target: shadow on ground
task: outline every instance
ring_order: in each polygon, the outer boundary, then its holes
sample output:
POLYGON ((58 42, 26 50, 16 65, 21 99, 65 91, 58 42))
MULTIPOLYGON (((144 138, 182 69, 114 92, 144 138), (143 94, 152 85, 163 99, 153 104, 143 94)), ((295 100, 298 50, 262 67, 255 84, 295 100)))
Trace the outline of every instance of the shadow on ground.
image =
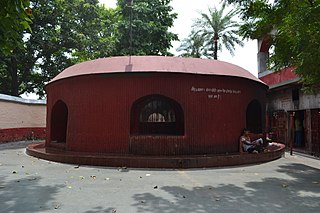
POLYGON ((3 150, 7 150, 16 149, 25 148, 30 144, 39 143, 44 141, 42 140, 33 140, 28 141, 19 141, 15 142, 1 143, 0 146, 0 151, 3 150))
POLYGON ((105 209, 102 207, 97 207, 92 210, 84 212, 87 213, 115 213, 117 212, 116 208, 109 208, 105 209))
POLYGON ((40 184, 41 178, 38 176, 29 176, 29 177, 6 181, 6 177, 0 175, 0 212, 6 213, 9 212, 18 212, 29 213, 42 212, 46 210, 51 210, 53 211, 60 208, 60 204, 53 202, 53 198, 58 192, 60 188, 65 187, 61 185, 49 186, 44 186, 40 184))
POLYGON ((185 212, 318 212, 320 207, 320 170, 312 167, 301 164, 290 164, 281 166, 276 170, 280 173, 284 173, 290 176, 290 179, 272 178, 267 178, 257 181, 250 181, 246 182, 244 187, 231 184, 221 184, 215 187, 211 186, 195 187, 190 190, 183 187, 173 186, 162 186, 158 190, 162 190, 171 195, 172 199, 163 198, 156 190, 152 193, 135 194, 133 197, 135 201, 134 207, 140 212, 170 213, 185 212))

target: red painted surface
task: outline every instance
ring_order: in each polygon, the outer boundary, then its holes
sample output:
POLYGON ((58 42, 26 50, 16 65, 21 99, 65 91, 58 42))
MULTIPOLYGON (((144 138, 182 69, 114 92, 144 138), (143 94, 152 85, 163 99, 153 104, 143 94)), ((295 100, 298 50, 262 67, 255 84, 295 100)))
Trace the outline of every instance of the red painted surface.
POLYGON ((271 44, 271 36, 266 36, 262 41, 260 48, 260 50, 258 51, 263 52, 268 52, 271 44))
POLYGON ((286 68, 280 71, 274 72, 265 76, 261 77, 260 80, 267 84, 269 86, 277 84, 283 82, 295 79, 296 78, 298 78, 297 74, 293 71, 295 69, 293 68, 286 68))
POLYGON ((274 143, 265 150, 265 152, 257 154, 250 154, 246 153, 240 154, 218 155, 209 155, 177 156, 144 156, 120 155, 92 154, 76 152, 70 152, 58 149, 46 148, 43 143, 39 144, 30 144, 27 148, 26 153, 35 157, 58 162, 75 164, 80 165, 91 165, 102 166, 123 167, 150 168, 198 168, 215 167, 262 163, 277 159, 284 155, 285 147, 283 144, 274 143))
POLYGON ((163 73, 182 73, 212 75, 232 76, 250 79, 261 83, 261 81, 248 71, 236 65, 221 61, 195 58, 172 57, 156 56, 124 56, 120 57, 103 58, 85 62, 71 66, 62 72, 49 82, 52 82, 66 78, 83 75, 113 73, 136 72, 150 72, 150 71, 163 73))
POLYGON ((312 154, 319 157, 320 155, 320 109, 312 109, 311 112, 311 137, 312 145, 311 150, 312 154))
POLYGON ((41 127, 37 128, 16 128, 4 129, 0 129, 0 143, 15 141, 28 140, 45 139, 46 135, 46 129, 41 127))
MULTIPOLYGON (((153 155, 185 155, 234 153, 239 151, 239 138, 241 131, 246 125, 246 110, 249 103, 255 99, 260 102, 262 110, 261 115, 264 120, 267 87, 258 80, 253 80, 246 76, 250 74, 239 77, 232 76, 183 73, 175 72, 153 72, 153 66, 157 65, 151 59, 149 66, 149 72, 125 72, 114 74, 99 72, 93 75, 82 75, 84 68, 78 68, 81 75, 68 78, 69 74, 62 74, 47 85, 46 90, 48 95, 47 114, 47 128, 48 136, 46 142, 47 147, 57 145, 51 141, 52 136, 51 125, 53 105, 60 100, 66 104, 68 111, 68 118, 66 136, 66 143, 64 147, 66 151, 102 153, 116 154, 153 155), (141 98, 150 95, 160 95, 172 99, 180 105, 184 115, 184 130, 183 135, 141 135, 131 134, 131 112, 133 104, 141 98)), ((168 58, 168 63, 174 67, 171 57, 160 57, 160 62, 165 63, 162 58, 168 58)), ((187 65, 189 60, 184 58, 186 70, 192 70, 187 65)), ((191 63, 196 73, 198 63, 191 63)), ((203 69, 202 60, 199 66, 203 69)), ((228 74, 233 71, 224 71, 228 74)), ((86 64, 86 69, 90 68, 86 64)), ((210 66, 206 69, 211 70, 210 66)), ((90 67, 95 65, 91 63, 90 67)))

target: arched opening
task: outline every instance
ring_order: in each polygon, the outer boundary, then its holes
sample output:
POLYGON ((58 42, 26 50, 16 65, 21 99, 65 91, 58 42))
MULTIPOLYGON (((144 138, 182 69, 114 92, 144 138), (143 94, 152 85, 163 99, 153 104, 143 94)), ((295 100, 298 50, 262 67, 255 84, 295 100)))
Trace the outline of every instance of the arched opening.
POLYGON ((131 134, 134 135, 184 135, 184 118, 183 111, 179 103, 167 97, 159 95, 152 95, 141 98, 134 103, 131 110, 131 134))
POLYGON ((63 101, 59 100, 54 105, 51 112, 51 139, 50 137, 51 142, 60 143, 66 143, 67 128, 68 118, 68 109, 66 105, 63 101))
POLYGON ((246 127, 250 132, 257 133, 262 133, 262 112, 261 105, 257 100, 253 100, 248 104, 246 112, 246 127))

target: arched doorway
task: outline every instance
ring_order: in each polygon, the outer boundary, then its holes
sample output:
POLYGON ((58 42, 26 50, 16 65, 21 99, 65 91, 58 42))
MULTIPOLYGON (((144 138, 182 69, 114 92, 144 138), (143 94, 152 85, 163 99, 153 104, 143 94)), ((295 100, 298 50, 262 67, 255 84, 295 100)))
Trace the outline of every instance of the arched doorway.
POLYGON ((246 112, 246 127, 250 132, 257 133, 262 133, 262 112, 261 105, 258 100, 253 100, 248 104, 246 112))
POLYGON ((51 127, 50 132, 51 132, 50 136, 50 141, 54 143, 66 143, 67 128, 68 118, 68 109, 66 105, 63 101, 59 100, 54 105, 51 112, 51 127))
POLYGON ((150 95, 141 98, 134 103, 131 109, 131 126, 130 131, 131 135, 184 135, 184 116, 183 111, 179 103, 167 97, 159 95, 150 95))

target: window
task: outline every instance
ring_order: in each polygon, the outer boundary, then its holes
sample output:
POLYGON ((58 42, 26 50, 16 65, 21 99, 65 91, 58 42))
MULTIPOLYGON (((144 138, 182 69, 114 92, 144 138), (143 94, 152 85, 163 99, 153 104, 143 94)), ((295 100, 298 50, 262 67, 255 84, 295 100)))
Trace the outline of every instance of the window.
POLYGON ((293 89, 292 92, 292 101, 299 101, 299 89, 293 89))
POLYGON ((144 122, 166 122, 166 120, 165 116, 160 113, 152 113, 148 118, 148 120, 144 122))
POLYGON ((151 122, 149 123, 156 122, 176 122, 175 115, 172 104, 169 103, 171 102, 166 102, 165 100, 157 99, 153 99, 155 100, 151 100, 147 103, 145 105, 142 109, 140 115, 140 122, 151 122))
POLYGON ((142 98, 138 100, 133 104, 131 112, 131 134, 138 135, 184 135, 184 118, 182 109, 180 105, 175 101, 171 99, 164 96, 158 95, 151 95, 142 98))

